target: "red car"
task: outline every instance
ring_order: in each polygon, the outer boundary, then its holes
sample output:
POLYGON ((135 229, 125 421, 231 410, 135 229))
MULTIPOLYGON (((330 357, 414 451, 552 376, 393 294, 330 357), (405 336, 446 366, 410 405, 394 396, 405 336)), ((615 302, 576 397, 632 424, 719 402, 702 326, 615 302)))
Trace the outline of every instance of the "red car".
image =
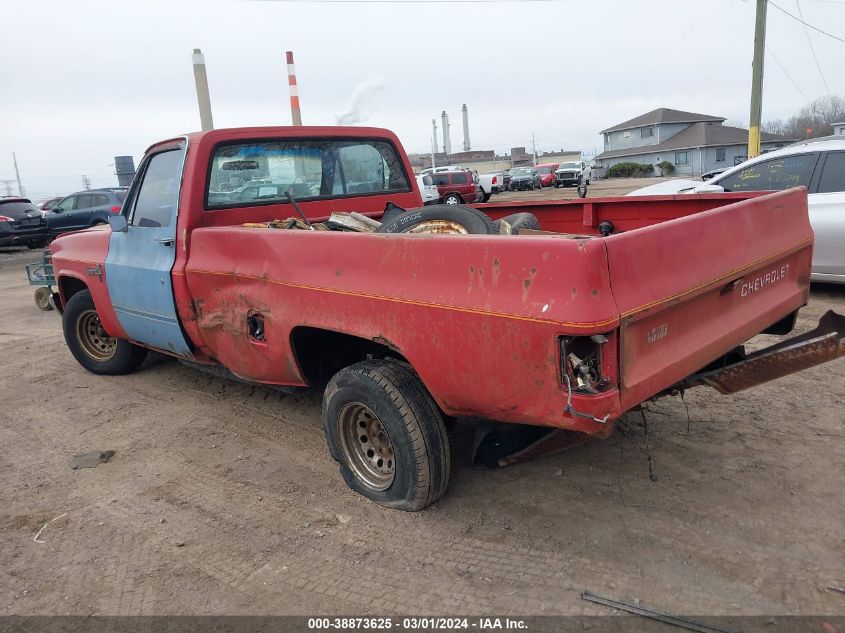
POLYGON ((469 170, 439 172, 431 174, 438 189, 441 203, 453 205, 477 202, 481 202, 484 196, 480 186, 475 179, 475 174, 469 170))
POLYGON ((540 176, 541 184, 544 187, 548 187, 553 185, 555 180, 555 172, 559 167, 559 163, 536 164, 535 169, 540 176))

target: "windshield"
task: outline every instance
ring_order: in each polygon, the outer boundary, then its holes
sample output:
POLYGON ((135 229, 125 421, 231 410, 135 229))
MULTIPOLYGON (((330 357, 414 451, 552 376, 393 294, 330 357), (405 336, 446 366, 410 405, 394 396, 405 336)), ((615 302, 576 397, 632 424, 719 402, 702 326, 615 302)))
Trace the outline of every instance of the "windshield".
POLYGON ((207 195, 207 209, 217 209, 254 204, 275 204, 288 202, 288 190, 298 200, 409 191, 408 181, 400 159, 392 145, 385 141, 361 139, 322 139, 301 141, 273 140, 222 145, 216 148, 211 162, 207 195))
POLYGON ((573 162, 567 162, 565 163, 561 163, 559 169, 579 169, 580 167, 579 163, 573 162))
POLYGON ((546 167, 538 167, 536 171, 540 174, 547 174, 552 172, 553 168, 550 166, 546 167))
POLYGON ((511 171, 511 177, 520 176, 532 176, 534 172, 530 169, 522 168, 520 169, 516 169, 511 171))

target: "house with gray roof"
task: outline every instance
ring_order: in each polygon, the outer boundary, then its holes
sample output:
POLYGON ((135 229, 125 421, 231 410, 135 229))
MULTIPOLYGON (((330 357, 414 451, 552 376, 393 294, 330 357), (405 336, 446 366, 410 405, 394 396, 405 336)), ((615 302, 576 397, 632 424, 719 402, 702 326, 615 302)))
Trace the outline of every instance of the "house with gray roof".
MULTIPOLYGON (((604 141, 604 151, 595 157, 595 164, 600 173, 618 162, 631 162, 656 165, 666 160, 675 166, 674 175, 698 175, 714 169, 731 167, 747 159, 748 130, 724 125, 725 118, 721 117, 664 108, 659 108, 601 131, 604 141)), ((781 147, 796 140, 763 132, 760 146, 763 152, 781 147)))

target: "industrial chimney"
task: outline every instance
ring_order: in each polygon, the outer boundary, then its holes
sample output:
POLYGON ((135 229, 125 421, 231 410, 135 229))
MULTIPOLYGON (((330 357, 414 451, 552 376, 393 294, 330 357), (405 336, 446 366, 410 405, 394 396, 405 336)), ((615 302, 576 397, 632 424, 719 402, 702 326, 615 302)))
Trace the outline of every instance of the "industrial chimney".
POLYGON ((213 122, 205 61, 200 48, 193 49, 192 60, 197 98, 201 122, 201 130, 206 131, 214 129, 213 122))
POLYGON ((471 149, 469 132, 468 117, 468 110, 466 104, 463 104, 462 108, 463 126, 463 149, 466 153, 471 149))
POLYGON ((448 115, 444 110, 441 115, 442 123, 443 145, 445 154, 448 156, 452 154, 451 148, 450 131, 450 127, 448 115))
POLYGON ((288 78, 290 97, 290 103, 292 123, 293 126, 302 126, 302 122, 298 89, 293 56, 292 51, 286 51, 286 58, 288 74, 288 78))

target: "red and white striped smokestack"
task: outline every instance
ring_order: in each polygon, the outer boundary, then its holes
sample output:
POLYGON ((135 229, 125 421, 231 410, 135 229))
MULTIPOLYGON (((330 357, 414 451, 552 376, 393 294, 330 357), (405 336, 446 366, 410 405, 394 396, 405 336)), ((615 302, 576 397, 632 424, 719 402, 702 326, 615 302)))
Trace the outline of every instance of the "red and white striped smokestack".
POLYGON ((287 51, 286 54, 287 63, 288 79, 290 94, 290 103, 293 126, 301 126, 302 124, 297 82, 292 51, 287 51))

